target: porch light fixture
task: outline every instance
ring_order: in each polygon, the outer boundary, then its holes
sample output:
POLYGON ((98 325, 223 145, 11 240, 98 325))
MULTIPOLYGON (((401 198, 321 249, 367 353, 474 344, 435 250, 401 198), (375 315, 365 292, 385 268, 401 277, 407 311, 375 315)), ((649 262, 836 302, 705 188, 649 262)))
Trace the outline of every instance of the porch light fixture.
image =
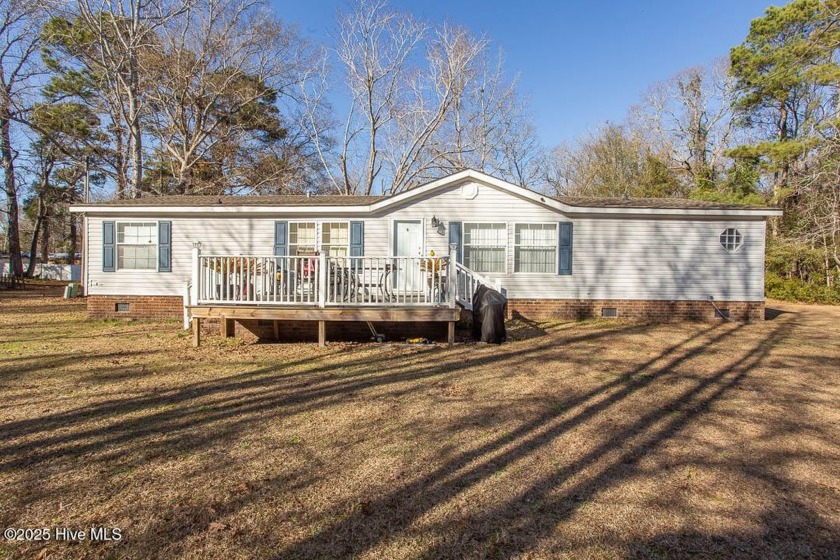
POLYGON ((200 249, 202 245, 202 242, 200 241, 194 241, 192 244, 193 248, 198 249, 200 249))
POLYGON ((445 228, 442 220, 439 219, 435 216, 433 216, 430 222, 431 225, 436 231, 439 235, 445 235, 445 228))

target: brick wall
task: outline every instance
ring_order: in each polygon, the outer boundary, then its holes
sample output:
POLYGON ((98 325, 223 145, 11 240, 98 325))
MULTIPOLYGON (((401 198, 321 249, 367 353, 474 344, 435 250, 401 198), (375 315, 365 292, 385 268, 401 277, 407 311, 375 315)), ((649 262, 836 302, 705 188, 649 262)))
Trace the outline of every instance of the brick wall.
MULTIPOLYGON (((603 300, 564 300, 510 299, 507 306, 507 318, 576 320, 601 317, 603 308, 615 308, 618 318, 658 322, 690 320, 695 321, 718 321, 710 301, 603 300)), ((183 299, 177 296, 100 296, 87 296, 87 310, 89 318, 177 319, 183 317, 183 299), (127 304, 129 312, 117 311, 117 304, 127 304)), ((421 337, 442 341, 446 339, 446 323, 376 323, 375 328, 386 335, 389 340, 402 340, 406 338, 421 337)), ((346 322, 327 322, 327 340, 368 341, 371 335, 366 323, 346 322)), ((280 339, 287 341, 317 341, 317 322, 297 321, 280 321, 279 326, 280 339)), ((755 321, 764 319, 764 302, 720 302, 715 303, 720 309, 729 311, 730 318, 736 321, 755 321)), ((274 339, 274 331, 272 321, 237 321, 236 335, 251 339, 274 339)), ((219 328, 218 321, 202 321, 212 332, 217 333, 219 328)))
POLYGON ((183 298, 176 296, 112 296, 92 295, 87 297, 87 313, 89 317, 94 319, 115 318, 150 319, 167 319, 183 317, 183 298), (129 311, 117 311, 118 304, 128 304, 129 311))
MULTIPOLYGON (((576 320, 601 317, 603 308, 615 309, 619 318, 658 322, 683 321, 707 321, 720 320, 710 301, 604 300, 560 300, 510 299, 507 305, 507 318, 522 317, 536 320, 545 319, 576 320)), ((719 301, 715 303, 720 310, 728 310, 731 319, 739 322, 764 320, 764 302, 743 302, 719 301)))

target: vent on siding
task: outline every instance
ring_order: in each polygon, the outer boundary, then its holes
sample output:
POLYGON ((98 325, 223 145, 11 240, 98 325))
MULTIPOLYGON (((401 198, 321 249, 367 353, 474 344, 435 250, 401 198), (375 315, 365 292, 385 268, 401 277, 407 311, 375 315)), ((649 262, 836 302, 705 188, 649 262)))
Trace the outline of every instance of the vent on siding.
POLYGON ((730 313, 729 309, 717 309, 716 312, 716 316, 725 319, 729 319, 730 317, 730 313))
POLYGON ((129 312, 130 310, 130 304, 128 303, 116 303, 115 306, 115 311, 118 312, 129 312))
POLYGON ((617 313, 617 308, 606 308, 606 307, 601 309, 601 317, 604 318, 616 318, 618 314, 617 313))

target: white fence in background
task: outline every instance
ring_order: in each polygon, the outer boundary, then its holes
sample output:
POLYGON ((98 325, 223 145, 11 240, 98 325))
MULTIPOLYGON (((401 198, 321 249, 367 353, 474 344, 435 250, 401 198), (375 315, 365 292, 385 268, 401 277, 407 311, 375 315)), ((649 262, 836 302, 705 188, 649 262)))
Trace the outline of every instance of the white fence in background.
MULTIPOLYGON (((35 264, 34 277, 42 279, 66 281, 81 281, 81 268, 79 265, 59 264, 35 264)), ((10 263, 2 263, 2 276, 10 275, 10 263)), ((26 263, 24 268, 29 265, 26 263)))

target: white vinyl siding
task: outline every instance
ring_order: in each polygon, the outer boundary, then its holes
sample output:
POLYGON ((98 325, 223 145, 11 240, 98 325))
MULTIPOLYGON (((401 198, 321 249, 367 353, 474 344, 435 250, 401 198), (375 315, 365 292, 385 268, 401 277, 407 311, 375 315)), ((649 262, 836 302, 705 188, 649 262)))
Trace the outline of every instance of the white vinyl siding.
POLYGON ((504 273, 506 269, 507 237, 507 227, 505 223, 472 223, 468 222, 463 224, 463 250, 464 266, 480 273, 504 273))
POLYGON ((551 273, 557 271, 557 223, 516 223, 514 227, 514 273, 551 273))
POLYGON ((116 241, 117 257, 116 261, 118 270, 157 270, 157 222, 117 222, 116 227, 116 241))
POLYGON ((288 220, 290 228, 296 222, 331 222, 363 220, 365 256, 388 256, 393 250, 393 221, 398 220, 420 220, 424 223, 425 251, 447 256, 449 221, 492 223, 508 222, 506 273, 485 273, 491 280, 499 279, 509 298, 548 299, 614 299, 707 300, 710 294, 717 300, 763 301, 765 221, 761 218, 606 215, 567 215, 481 183, 477 197, 467 200, 461 194, 459 184, 375 215, 321 216, 307 220, 297 216, 232 216, 204 215, 180 216, 149 213, 141 218, 89 216, 87 229, 89 293, 95 295, 183 295, 185 282, 190 281, 192 242, 201 241, 204 254, 273 254, 275 220, 288 220), (108 273, 102 271, 102 221, 146 221, 159 219, 172 220, 172 273, 162 274, 152 271, 120 271, 108 273), (546 273, 515 273, 515 223, 557 223, 563 221, 574 222, 573 275, 558 275, 556 269, 546 273), (742 245, 737 251, 727 252, 720 245, 720 234, 730 227, 740 231, 742 245), (444 222, 443 235, 430 225, 432 215, 444 222))

